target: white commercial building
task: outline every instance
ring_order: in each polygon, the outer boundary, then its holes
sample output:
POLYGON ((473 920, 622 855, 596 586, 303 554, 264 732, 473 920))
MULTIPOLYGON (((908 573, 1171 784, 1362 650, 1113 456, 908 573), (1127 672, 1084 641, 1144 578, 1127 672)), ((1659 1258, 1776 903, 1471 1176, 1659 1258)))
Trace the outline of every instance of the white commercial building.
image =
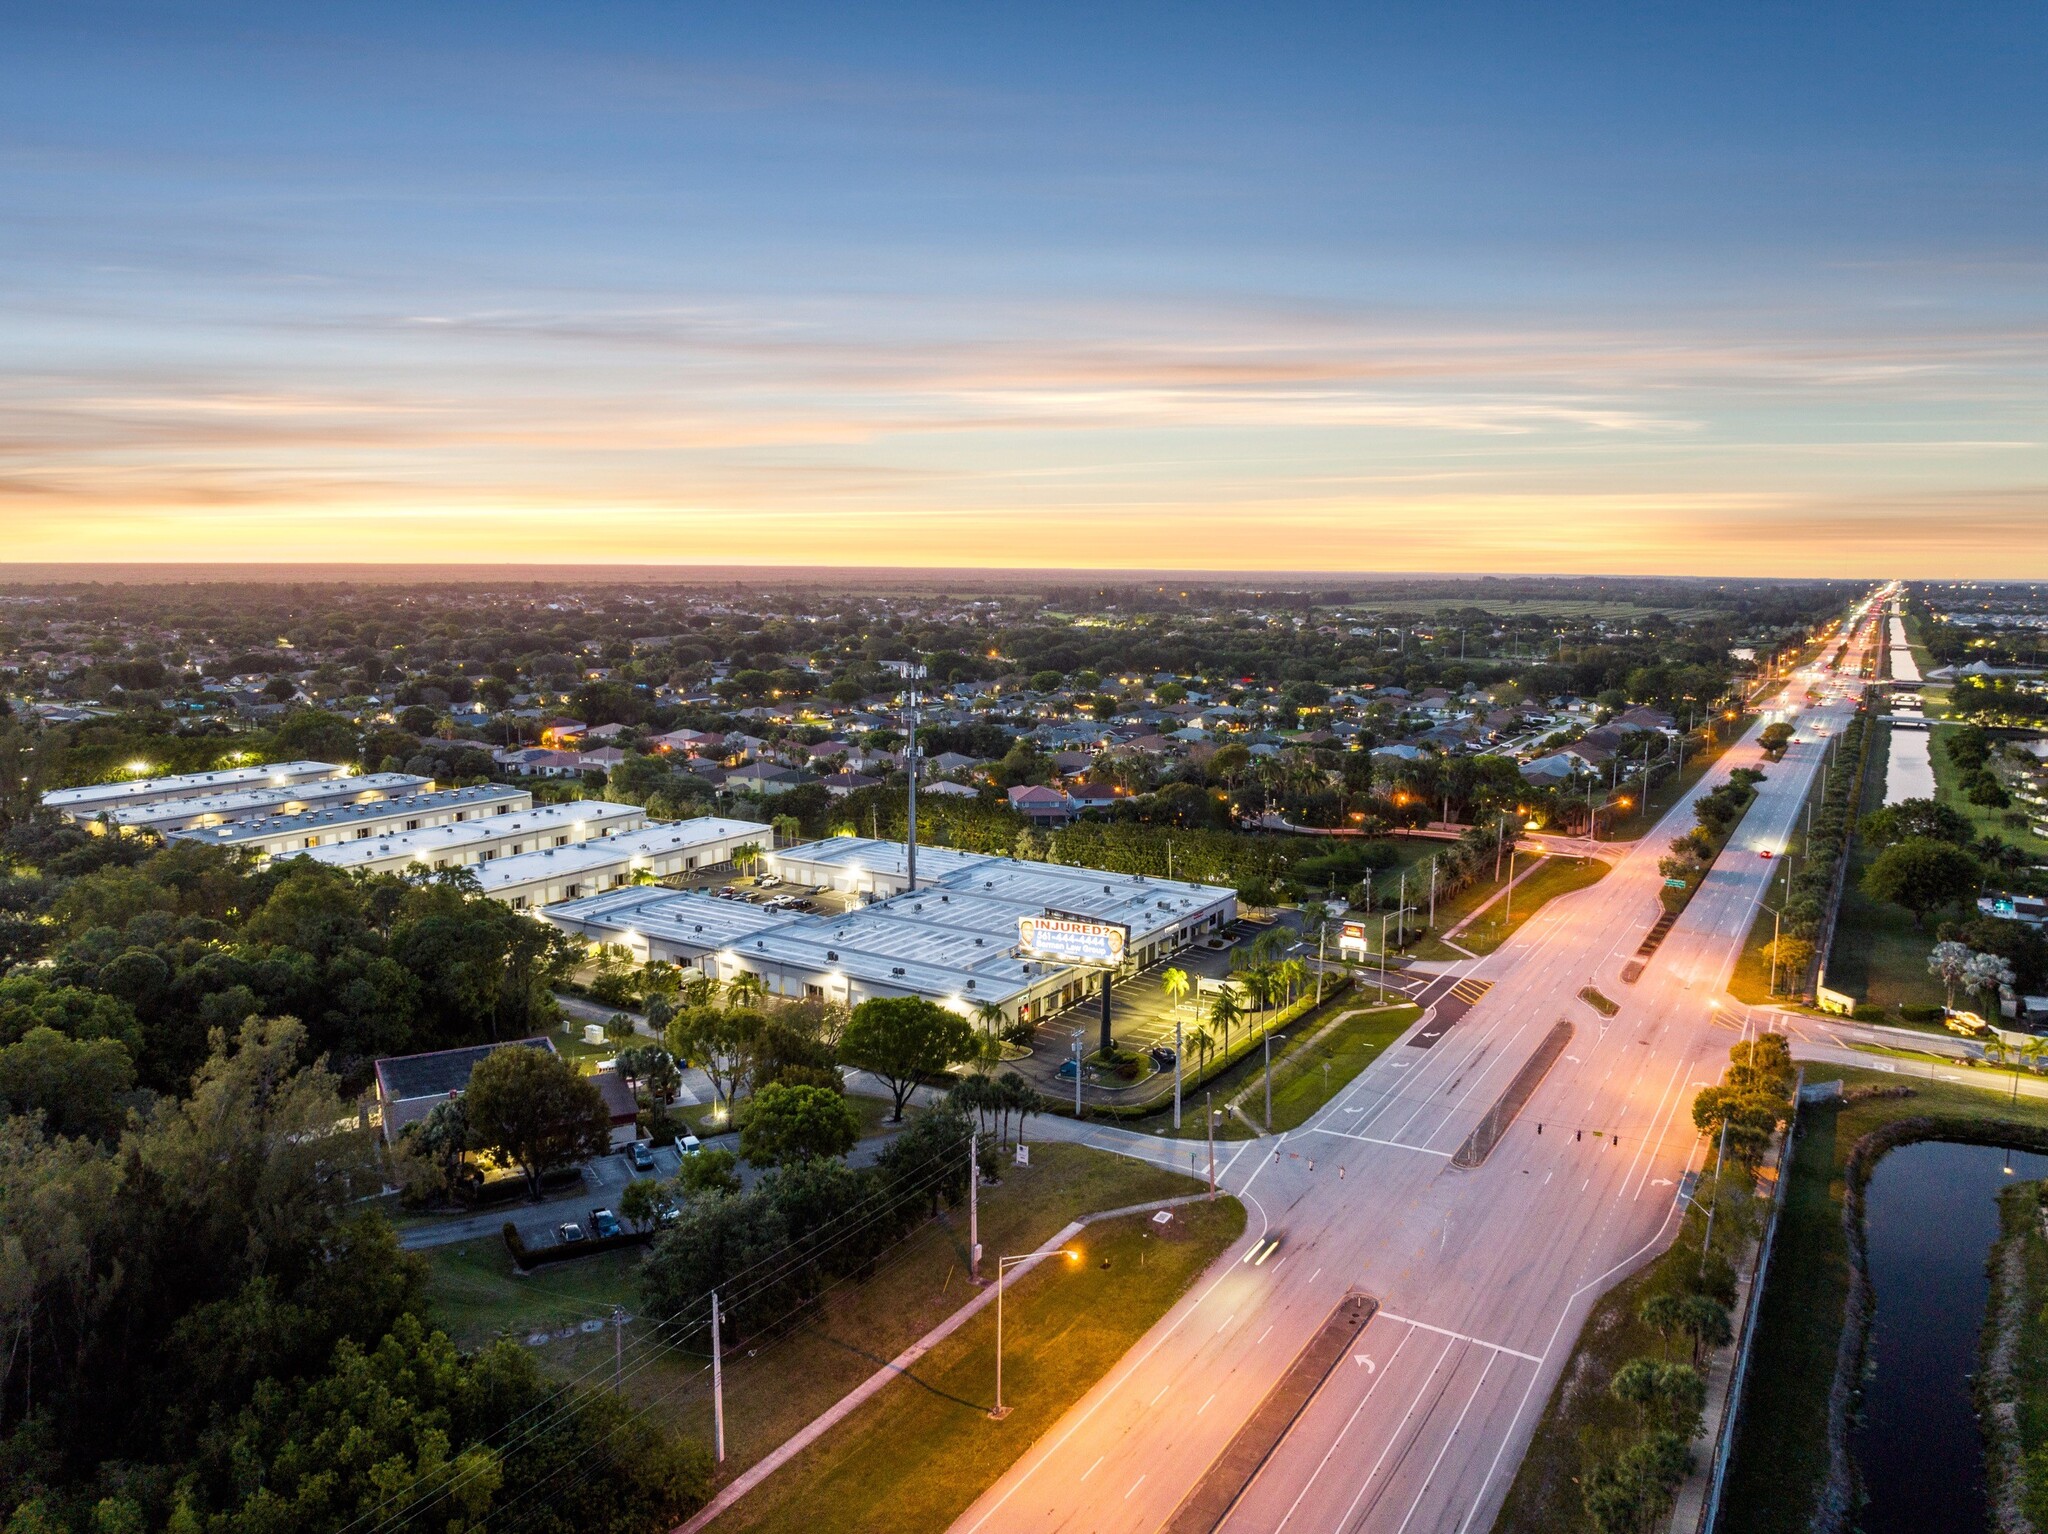
POLYGON ((432 779, 404 773, 382 773, 359 776, 333 777, 285 787, 264 787, 217 795, 118 808, 101 812, 97 819, 128 833, 148 832, 167 837, 173 833, 199 827, 278 816, 296 815, 320 808, 378 801, 401 795, 414 795, 432 789, 432 779))
POLYGON ((1019 920, 1054 913, 1128 928, 1123 969, 1138 970, 1236 918, 1237 894, 1227 888, 920 847, 916 890, 910 890, 904 844, 845 837, 768 854, 762 866, 791 882, 867 899, 842 914, 802 915, 685 891, 623 889, 550 907, 544 918, 593 942, 623 945, 640 957, 691 966, 720 981, 747 971, 761 978, 772 995, 834 999, 852 1005, 875 996, 918 995, 969 1014, 991 1005, 1011 1019, 1032 1021, 1077 1002, 1100 983, 1093 969, 1019 956, 1019 920))
POLYGON ((75 821, 89 820, 104 811, 199 797, 216 796, 263 787, 279 788, 348 775, 348 767, 318 761, 297 761, 234 769, 105 783, 47 792, 41 798, 42 805, 75 821))
POLYGON ((579 843, 496 859, 475 869, 484 893, 523 910, 575 899, 592 893, 728 864, 739 847, 750 845, 766 850, 774 841, 771 827, 759 823, 718 817, 704 817, 687 821, 656 823, 639 830, 595 838, 579 843))
POLYGON ((645 811, 639 806, 598 801, 576 801, 519 810, 509 814, 406 830, 392 830, 368 840, 351 840, 303 854, 328 865, 374 873, 398 873, 415 866, 431 869, 463 867, 576 844, 598 837, 636 830, 648 824, 645 811))
POLYGON ((468 826, 528 809, 532 798, 527 790, 501 785, 482 785, 366 801, 168 832, 168 839, 197 842, 248 852, 265 859, 326 847, 357 844, 390 832, 416 832, 426 828, 454 829, 457 824, 468 826))

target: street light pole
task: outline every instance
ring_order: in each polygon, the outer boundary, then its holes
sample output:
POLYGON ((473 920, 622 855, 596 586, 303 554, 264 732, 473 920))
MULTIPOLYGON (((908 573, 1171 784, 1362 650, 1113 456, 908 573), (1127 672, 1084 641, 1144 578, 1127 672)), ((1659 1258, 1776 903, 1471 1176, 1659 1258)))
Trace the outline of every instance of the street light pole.
MULTIPOLYGON (((1004 1272, 1011 1266, 1049 1255, 1043 1252, 1033 1252, 999 1257, 996 1278, 997 1312, 995 1373, 995 1402, 988 1414, 991 1419, 1000 1421, 1008 1415, 1010 1410, 1002 1401, 1003 1317, 1004 1272)), ((1080 1254, 1072 1248, 1063 1248, 1062 1253, 1071 1262, 1079 1260, 1080 1254)))
POLYGON ((1182 1033, 1183 1025, 1181 1019, 1176 1015, 1175 1026, 1174 1097, 1173 1126, 1176 1131, 1180 1130, 1182 1119, 1182 1056, 1183 1052, 1182 1033))

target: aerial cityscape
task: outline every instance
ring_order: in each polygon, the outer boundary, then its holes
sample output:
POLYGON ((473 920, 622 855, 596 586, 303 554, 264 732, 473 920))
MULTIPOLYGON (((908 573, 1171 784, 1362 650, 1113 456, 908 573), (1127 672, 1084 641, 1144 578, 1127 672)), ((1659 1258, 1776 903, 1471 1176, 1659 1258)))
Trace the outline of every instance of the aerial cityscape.
POLYGON ((2037 9, 1188 8, 139 6, 127 0, 3 18, 0 430, 0 1529, 6 1534, 1853 1534, 2048 1531, 2048 456, 2043 409, 2048 22, 2037 9))

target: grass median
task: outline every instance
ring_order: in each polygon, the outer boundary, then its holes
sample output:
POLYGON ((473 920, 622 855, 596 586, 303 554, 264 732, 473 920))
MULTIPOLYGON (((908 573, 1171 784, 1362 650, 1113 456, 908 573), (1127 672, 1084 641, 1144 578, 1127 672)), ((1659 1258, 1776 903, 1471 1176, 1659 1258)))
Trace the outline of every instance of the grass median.
MULTIPOLYGON (((1379 1003, 1372 988, 1362 982, 1353 990, 1358 1002, 1335 1014, 1336 1021, 1300 1032, 1283 1047, 1276 1041, 1273 1067, 1275 1132, 1295 1128, 1350 1082, 1421 1016, 1421 1008, 1406 1002, 1379 1003)), ((1238 1097, 1242 1112, 1255 1122, 1264 1121, 1263 1061, 1256 1051, 1208 1091, 1219 1116, 1215 1125, 1217 1139, 1234 1140, 1251 1138, 1254 1132, 1240 1119, 1222 1110, 1225 1103, 1238 1097)), ((1184 1098, 1183 1122, 1178 1132, 1171 1127, 1170 1114, 1159 1122, 1156 1131, 1169 1137, 1203 1139, 1203 1093, 1194 1091, 1184 1098)))
POLYGON ((1004 1400, 1012 1412, 1003 1422, 992 1421, 995 1314, 988 1308, 715 1522, 714 1534, 812 1534, 816 1530, 910 1534, 944 1530, 1101 1379, 1244 1230, 1245 1210, 1228 1197, 1178 1208, 1166 1227, 1136 1215, 1090 1227, 1077 1240, 1080 1262, 1048 1261, 1019 1279, 1004 1301, 1004 1400))
MULTIPOLYGON (((595 1254, 519 1277, 500 1239, 493 1237, 429 1252, 429 1290, 435 1321, 463 1346, 476 1346, 503 1335, 526 1339, 545 1333, 534 1354, 548 1373, 603 1384, 613 1376, 614 1344, 607 1318, 616 1303, 632 1317, 625 1329, 624 1394, 671 1430, 707 1442, 712 1429, 707 1357, 659 1343, 641 1312, 634 1253, 595 1254), (587 1333, 579 1325, 595 1319, 607 1322, 587 1333)), ((777 1340, 734 1346, 724 1359, 729 1474, 738 1473, 766 1454, 968 1299, 966 1210, 962 1207, 929 1222, 882 1257, 867 1281, 836 1284, 777 1340)), ((987 1252, 1029 1251, 1081 1214, 1200 1191, 1198 1179, 1076 1144, 1032 1143, 1030 1167, 1005 1166, 1002 1182, 980 1192, 980 1233, 987 1252)))

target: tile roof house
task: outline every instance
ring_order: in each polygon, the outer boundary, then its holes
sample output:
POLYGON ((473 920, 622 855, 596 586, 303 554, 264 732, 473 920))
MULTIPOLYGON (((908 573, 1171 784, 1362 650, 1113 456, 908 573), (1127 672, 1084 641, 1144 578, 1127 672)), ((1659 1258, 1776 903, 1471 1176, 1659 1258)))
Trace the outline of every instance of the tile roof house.
POLYGON ((1031 820, 1034 825, 1049 827, 1065 826, 1075 818, 1074 805, 1067 795, 1057 790, 1036 785, 1022 785, 1009 788, 1007 797, 1011 809, 1031 820))

